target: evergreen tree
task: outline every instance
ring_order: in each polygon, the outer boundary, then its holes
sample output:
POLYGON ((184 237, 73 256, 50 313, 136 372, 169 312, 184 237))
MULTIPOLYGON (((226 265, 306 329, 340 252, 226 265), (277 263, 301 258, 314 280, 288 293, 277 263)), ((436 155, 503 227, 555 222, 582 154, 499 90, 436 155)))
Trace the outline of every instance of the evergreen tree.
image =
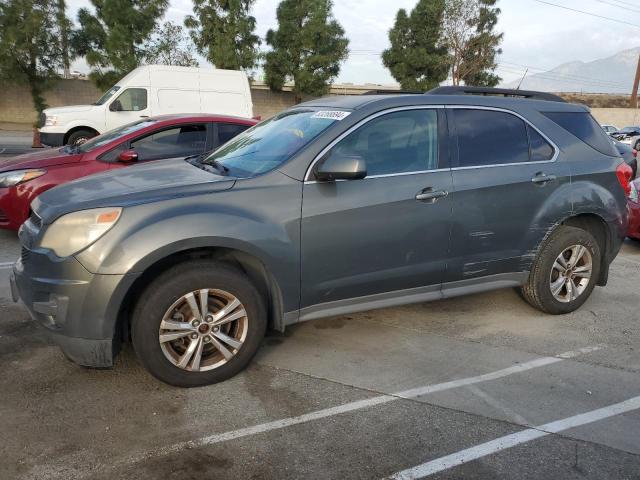
POLYGON ((185 20, 185 26, 190 29, 191 36, 200 54, 206 57, 208 61, 218 68, 237 70, 251 70, 256 67, 259 56, 258 47, 260 43, 259 37, 254 33, 256 21, 249 13, 254 0, 194 0, 194 16, 188 16, 185 20))
POLYGON ((143 63, 146 54, 143 45, 167 9, 168 0, 90 0, 95 9, 95 14, 85 8, 80 9, 78 16, 80 27, 72 39, 76 53, 85 56, 88 64, 93 68, 90 77, 99 88, 108 88, 129 72, 143 63))
POLYGON ((501 79, 493 73, 496 67, 495 57, 502 51, 498 47, 504 35, 494 33, 494 28, 496 24, 500 10, 494 6, 498 0, 446 0, 445 16, 443 22, 443 42, 448 48, 451 59, 451 75, 454 85, 459 85, 463 83, 470 85, 495 86, 501 79))
POLYGON ((348 55, 348 41, 340 24, 332 16, 332 2, 328 0, 282 0, 277 9, 278 29, 267 31, 266 42, 272 48, 266 55, 264 68, 266 81, 270 88, 277 91, 281 90, 287 80, 293 80, 295 97, 299 100, 303 94, 318 96, 327 93, 330 84, 339 73, 341 64, 348 55))
POLYGON ((59 40, 60 35, 59 26, 57 22, 58 8, 55 0, 4 0, 0 5, 0 76, 7 81, 25 83, 30 89, 34 108, 39 116, 46 106, 43 94, 50 82, 57 77, 57 71, 63 66, 59 40))
POLYGON ((59 39, 63 68, 63 78, 70 78, 70 65, 72 60, 70 50, 70 39, 72 28, 71 22, 66 14, 66 0, 57 0, 57 6, 56 19, 59 31, 59 39))
POLYGON ((409 16, 404 9, 400 9, 397 14, 394 26, 389 32, 391 47, 383 52, 382 57, 383 63, 390 71, 393 76, 405 90, 425 91, 437 86, 446 79, 449 68, 447 48, 441 45, 441 27, 445 6, 445 0, 419 0, 409 16))
POLYGON ((184 32, 182 27, 172 22, 166 22, 161 26, 157 26, 154 30, 153 35, 144 45, 145 56, 144 61, 148 64, 156 64, 197 67, 198 63, 190 51, 190 39, 184 32))

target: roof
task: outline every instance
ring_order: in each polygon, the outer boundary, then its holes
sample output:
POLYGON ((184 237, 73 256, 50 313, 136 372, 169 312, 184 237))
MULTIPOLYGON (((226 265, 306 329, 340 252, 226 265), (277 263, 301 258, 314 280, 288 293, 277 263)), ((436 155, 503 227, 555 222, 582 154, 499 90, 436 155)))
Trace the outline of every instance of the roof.
POLYGON ((197 121, 216 122, 233 123, 237 123, 251 125, 258 123, 257 120, 248 118, 235 116, 203 113, 195 113, 191 114, 168 114, 151 117, 148 119, 160 122, 177 122, 179 123, 197 121))

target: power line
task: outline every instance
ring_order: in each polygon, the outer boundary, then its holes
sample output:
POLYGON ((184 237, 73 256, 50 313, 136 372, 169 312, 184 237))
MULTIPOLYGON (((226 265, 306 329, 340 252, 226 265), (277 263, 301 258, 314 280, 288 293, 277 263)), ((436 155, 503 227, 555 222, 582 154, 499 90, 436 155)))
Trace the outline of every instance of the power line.
MULTIPOLYGON (((547 74, 561 76, 569 78, 573 78, 577 80, 583 80, 596 81, 602 83, 607 83, 613 85, 626 87, 626 83, 619 82, 603 79, 585 76, 583 75, 567 74, 559 72, 554 72, 549 68, 544 68, 527 65, 511 62, 504 60, 502 60, 498 63, 514 65, 523 68, 527 68, 531 70, 536 70, 542 73, 547 74)), ((537 73, 534 75, 538 75, 541 73, 537 73)))
POLYGON ((630 26, 637 28, 640 28, 640 25, 609 17, 569 7, 553 3, 543 0, 533 0, 535 2, 555 7, 575 12, 607 20, 630 26))
POLYGON ((603 0, 593 0, 596 1, 596 2, 612 6, 619 8, 623 8, 629 11, 637 13, 640 13, 640 10, 631 7, 635 7, 638 8, 638 5, 624 6, 623 6, 619 4, 609 2, 611 1, 603 0))
POLYGON ((640 7, 640 5, 636 3, 631 3, 626 1, 620 0, 611 0, 620 4, 629 6, 634 7, 640 7))

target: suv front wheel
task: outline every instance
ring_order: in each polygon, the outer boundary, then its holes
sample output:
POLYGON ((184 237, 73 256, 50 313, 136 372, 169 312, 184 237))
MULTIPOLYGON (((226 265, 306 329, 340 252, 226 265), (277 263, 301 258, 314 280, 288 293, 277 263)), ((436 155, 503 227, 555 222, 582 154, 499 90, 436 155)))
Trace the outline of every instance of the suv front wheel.
POLYGON ((550 314, 564 314, 572 312, 579 308, 587 299, 594 288, 600 272, 601 258, 600 247, 591 233, 582 229, 568 226, 559 226, 545 242, 533 264, 528 281, 522 288, 522 294, 526 301, 536 308, 550 314))
POLYGON ((266 330, 266 317, 262 299, 257 290, 240 270, 226 264, 208 260, 186 262, 168 270, 154 280, 143 292, 134 311, 131 333, 133 346, 141 362, 150 373, 159 379, 174 386, 187 387, 201 386, 226 380, 241 371, 249 362, 259 347, 266 330))

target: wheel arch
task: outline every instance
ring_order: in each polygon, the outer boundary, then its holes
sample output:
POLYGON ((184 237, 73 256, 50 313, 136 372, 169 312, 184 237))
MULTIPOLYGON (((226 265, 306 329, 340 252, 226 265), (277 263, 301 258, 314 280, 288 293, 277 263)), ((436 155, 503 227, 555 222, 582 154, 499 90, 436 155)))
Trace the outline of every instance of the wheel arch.
POLYGON ((587 231, 593 235, 601 249, 601 264, 600 275, 597 281, 597 285, 602 286, 606 285, 608 280, 609 266, 609 257, 608 252, 610 251, 613 240, 613 233, 604 218, 594 213, 580 213, 569 217, 564 220, 561 225, 576 227, 587 231))
POLYGON ((215 260, 232 265, 247 275, 264 300, 268 316, 267 321, 268 327, 280 331, 284 330, 282 293, 277 281, 263 262, 257 256, 235 248, 217 247, 196 247, 174 252, 156 260, 145 268, 127 291, 120 306, 116 320, 114 334, 117 339, 124 341, 129 341, 131 315, 140 296, 151 280, 163 272, 184 261, 198 259, 215 260))
POLYGON ((81 130, 88 130, 93 132, 97 135, 96 136, 100 134, 95 128, 89 126, 81 125, 80 126, 76 126, 70 129, 64 134, 63 143, 66 145, 70 136, 74 133, 81 130))

